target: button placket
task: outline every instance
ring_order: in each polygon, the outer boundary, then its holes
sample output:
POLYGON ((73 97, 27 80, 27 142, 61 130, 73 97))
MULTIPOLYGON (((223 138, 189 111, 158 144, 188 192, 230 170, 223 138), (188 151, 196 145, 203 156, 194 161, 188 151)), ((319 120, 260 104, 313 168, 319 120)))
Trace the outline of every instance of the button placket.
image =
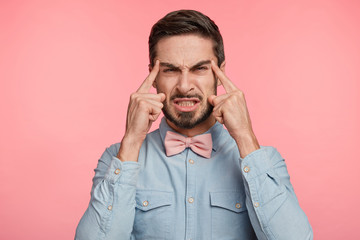
POLYGON ((195 201, 196 195, 196 164, 195 166, 196 158, 196 154, 194 153, 190 150, 188 150, 186 157, 186 193, 185 197, 186 204, 185 202, 186 212, 186 231, 185 235, 186 239, 195 239, 196 219, 196 205, 195 201))

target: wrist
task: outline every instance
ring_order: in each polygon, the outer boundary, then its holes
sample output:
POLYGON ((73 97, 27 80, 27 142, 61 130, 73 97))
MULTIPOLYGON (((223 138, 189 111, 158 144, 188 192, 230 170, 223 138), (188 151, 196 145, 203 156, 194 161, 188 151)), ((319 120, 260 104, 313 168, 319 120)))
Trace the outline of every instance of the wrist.
POLYGON ((125 135, 122 140, 121 143, 119 151, 117 155, 117 158, 124 162, 125 161, 133 161, 137 162, 138 160, 139 152, 143 141, 128 135, 125 135))
POLYGON ((126 132, 121 142, 122 143, 123 143, 127 146, 132 147, 130 148, 140 149, 141 146, 146 136, 146 135, 143 137, 139 137, 139 135, 135 134, 128 134, 126 132))
POLYGON ((252 132, 243 133, 234 138, 237 144, 241 158, 245 158, 246 156, 252 152, 257 150, 260 149, 260 146, 256 137, 254 133, 251 131, 252 132))

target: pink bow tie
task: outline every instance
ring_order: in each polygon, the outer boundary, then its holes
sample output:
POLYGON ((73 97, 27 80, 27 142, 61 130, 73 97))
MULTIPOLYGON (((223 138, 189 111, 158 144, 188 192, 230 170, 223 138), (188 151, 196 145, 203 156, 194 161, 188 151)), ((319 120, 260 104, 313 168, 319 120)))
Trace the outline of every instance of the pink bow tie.
POLYGON ((209 158, 211 157, 212 147, 212 140, 211 135, 210 133, 206 134, 199 135, 194 137, 185 137, 179 134, 175 133, 169 130, 166 134, 164 143, 166 151, 166 156, 171 156, 177 154, 181 152, 186 148, 189 147, 196 153, 204 157, 209 158))

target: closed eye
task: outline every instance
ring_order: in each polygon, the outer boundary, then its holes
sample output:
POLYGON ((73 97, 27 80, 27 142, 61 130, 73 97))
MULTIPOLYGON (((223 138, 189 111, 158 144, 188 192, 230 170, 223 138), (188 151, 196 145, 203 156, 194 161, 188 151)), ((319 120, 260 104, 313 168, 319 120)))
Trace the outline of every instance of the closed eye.
POLYGON ((203 66, 196 68, 196 70, 207 70, 208 68, 204 66, 203 66))
POLYGON ((179 71, 177 69, 173 68, 167 68, 162 71, 166 73, 169 72, 174 72, 179 71))
POLYGON ((199 72, 205 71, 209 69, 207 66, 198 66, 200 67, 196 67, 192 70, 195 71, 201 71, 199 72))

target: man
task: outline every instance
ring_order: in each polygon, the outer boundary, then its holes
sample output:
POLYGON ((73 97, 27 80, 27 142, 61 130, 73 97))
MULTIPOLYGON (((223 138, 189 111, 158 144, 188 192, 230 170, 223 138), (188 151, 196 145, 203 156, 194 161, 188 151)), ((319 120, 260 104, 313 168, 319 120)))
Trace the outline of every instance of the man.
POLYGON ((285 163, 279 153, 273 147, 260 147, 253 131, 244 95, 224 74, 225 62, 223 43, 218 28, 210 18, 196 11, 182 10, 170 13, 153 26, 149 39, 150 73, 136 92, 131 95, 128 108, 126 130, 121 143, 113 145, 105 151, 98 163, 93 181, 90 204, 79 224, 76 233, 76 239, 285 239, 312 239, 312 230, 305 214, 300 208, 289 178, 285 163), (162 111, 165 115, 158 130, 148 134, 151 125, 159 116, 162 111), (221 84, 227 93, 216 97, 217 88, 221 84), (157 94, 148 93, 152 86, 156 88, 157 94))

